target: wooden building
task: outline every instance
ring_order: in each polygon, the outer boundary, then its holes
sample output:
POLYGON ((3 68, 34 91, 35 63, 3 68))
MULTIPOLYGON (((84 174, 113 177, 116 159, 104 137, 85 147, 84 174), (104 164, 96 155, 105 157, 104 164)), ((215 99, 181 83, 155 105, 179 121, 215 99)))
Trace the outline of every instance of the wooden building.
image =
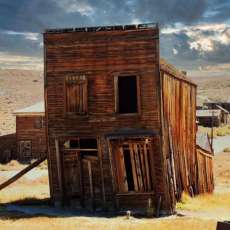
POLYGON ((183 73, 159 58, 159 31, 157 25, 153 24, 98 27, 46 30, 44 34, 45 86, 45 98, 48 147, 48 161, 51 198, 55 205, 64 204, 95 208, 103 207, 109 209, 125 210, 130 209, 144 211, 147 207, 159 214, 170 214, 174 212, 176 200, 180 198, 183 190, 194 194, 199 193, 197 174, 198 164, 196 156, 196 85, 187 78, 183 73))
POLYGON ((16 118, 16 133, 17 151, 17 155, 16 157, 18 160, 25 161, 42 157, 46 155, 46 150, 47 150, 46 146, 45 117, 44 102, 40 102, 38 103, 26 108, 14 111, 16 118))
POLYGON ((207 127, 219 127, 221 124, 221 110, 219 109, 204 109, 200 110, 196 110, 196 115, 199 125, 201 125, 207 127))

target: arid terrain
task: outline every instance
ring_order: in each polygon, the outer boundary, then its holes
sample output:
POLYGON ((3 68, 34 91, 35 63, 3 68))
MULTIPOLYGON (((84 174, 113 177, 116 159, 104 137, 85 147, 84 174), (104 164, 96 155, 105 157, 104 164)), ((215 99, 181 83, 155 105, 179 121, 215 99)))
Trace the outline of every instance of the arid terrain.
MULTIPOLYGON (((212 195, 202 195, 192 199, 185 194, 182 201, 176 205, 178 214, 173 216, 160 218, 142 218, 132 217, 128 219, 124 215, 115 217, 97 216, 89 214, 75 214, 67 209, 55 209, 47 205, 47 200, 49 197, 48 177, 45 163, 32 171, 5 189, 0 192, 0 229, 9 230, 15 229, 17 230, 32 229, 30 228, 39 229, 56 230, 68 228, 68 230, 83 229, 136 229, 182 230, 186 229, 197 230, 215 230, 217 220, 230 220, 230 171, 229 167, 230 161, 230 153, 220 153, 216 155, 214 160, 215 178, 215 193, 212 195)), ((11 161, 8 165, 0 165, 0 182, 4 181, 13 174, 26 166, 20 164, 15 161, 11 161)))
POLYGON ((23 108, 39 101, 43 99, 43 77, 41 72, 28 70, 0 70, 0 136, 3 135, 15 132, 15 118, 13 114, 12 114, 14 110, 23 108))
POLYGON ((230 76, 226 77, 227 76, 223 77, 221 76, 219 77, 194 77, 190 78, 198 85, 198 95, 202 97, 208 98, 215 101, 230 101, 230 76))

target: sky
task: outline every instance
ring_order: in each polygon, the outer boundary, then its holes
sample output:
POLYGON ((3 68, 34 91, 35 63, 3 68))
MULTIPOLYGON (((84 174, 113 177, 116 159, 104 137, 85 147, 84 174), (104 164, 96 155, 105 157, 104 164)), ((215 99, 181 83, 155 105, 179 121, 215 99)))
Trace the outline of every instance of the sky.
POLYGON ((161 56, 182 70, 186 70, 190 76, 230 76, 230 0, 0 0, 0 69, 10 68, 19 69, 43 69, 43 51, 42 34, 45 29, 50 28, 64 28, 107 25, 132 24, 155 22, 159 23, 160 27, 160 50, 161 56))

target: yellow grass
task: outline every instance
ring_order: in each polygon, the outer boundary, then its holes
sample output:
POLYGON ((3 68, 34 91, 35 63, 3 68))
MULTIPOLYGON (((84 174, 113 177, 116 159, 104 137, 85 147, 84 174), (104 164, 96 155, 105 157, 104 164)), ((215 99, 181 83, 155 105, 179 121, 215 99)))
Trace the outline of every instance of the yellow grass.
MULTIPOLYGON (((227 125, 219 127, 214 127, 213 131, 213 135, 214 137, 219 136, 223 136, 230 135, 230 125, 227 125)), ((207 133, 208 133, 209 136, 211 136, 211 128, 207 127, 199 126, 198 128, 200 132, 207 133)))
POLYGON ((80 230, 84 229, 97 230, 161 230, 211 230, 216 230, 216 222, 212 220, 202 220, 198 218, 188 218, 166 219, 139 219, 135 218, 127 219, 123 217, 111 218, 80 217, 62 218, 35 217, 34 218, 24 219, 23 218, 16 221, 8 220, 0 221, 0 229, 9 230, 23 230, 32 229, 41 230, 45 229, 60 230, 64 229, 73 230, 80 230))
POLYGON ((230 147, 228 147, 224 149, 223 152, 230 152, 230 147))
POLYGON ((181 202, 177 204, 177 209, 187 210, 194 211, 212 211, 220 208, 224 210, 229 213, 229 219, 230 217, 230 193, 216 193, 212 194, 205 194, 197 196, 194 198, 192 198, 186 194, 183 194, 182 200, 181 202))
MULTIPOLYGON (((164 218, 155 219, 141 218, 136 218, 132 217, 129 219, 123 216, 110 218, 100 217, 83 217, 79 216, 73 217, 60 217, 38 216, 30 216, 25 214, 15 213, 10 213, 5 210, 3 206, 0 206, 0 230, 29 230, 33 229, 40 230, 60 230, 64 229, 73 230, 80 230, 84 229, 97 230, 137 230, 148 230, 152 229, 161 230, 215 230, 217 221, 225 219, 230 220, 230 168, 229 170, 230 156, 227 152, 214 157, 215 165, 214 163, 216 184, 217 190, 221 187, 221 191, 217 192, 212 195, 201 195, 192 199, 184 193, 182 201, 176 205, 178 212, 184 214, 184 217, 178 216, 172 216, 164 218)), ((48 179, 47 176, 42 176, 32 181, 25 178, 22 178, 4 190, 0 191, 0 203, 4 203, 31 198, 41 199, 49 197, 48 179)))

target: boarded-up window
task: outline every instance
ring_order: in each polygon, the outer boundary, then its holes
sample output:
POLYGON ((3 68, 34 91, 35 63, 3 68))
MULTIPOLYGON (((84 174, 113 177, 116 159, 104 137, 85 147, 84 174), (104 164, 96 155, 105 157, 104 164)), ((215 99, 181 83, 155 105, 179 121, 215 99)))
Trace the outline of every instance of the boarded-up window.
POLYGON ((68 113, 83 114, 87 113, 87 80, 85 75, 80 75, 76 76, 66 76, 65 80, 66 94, 66 112, 68 113))
POLYGON ((19 141, 18 145, 20 156, 24 158, 31 157, 32 155, 32 148, 31 141, 29 140, 22 140, 24 141, 19 141))

